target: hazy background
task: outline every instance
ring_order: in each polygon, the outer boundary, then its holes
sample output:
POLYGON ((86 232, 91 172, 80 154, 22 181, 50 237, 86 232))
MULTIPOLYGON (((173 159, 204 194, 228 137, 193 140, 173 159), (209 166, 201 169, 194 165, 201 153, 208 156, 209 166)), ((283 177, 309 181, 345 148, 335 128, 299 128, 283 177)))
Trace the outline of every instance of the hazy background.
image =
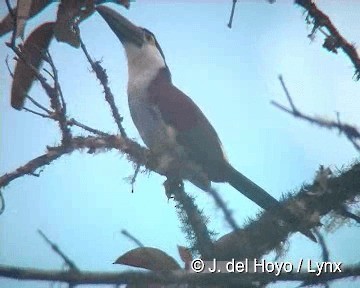
MULTIPOLYGON (((358 125, 360 106, 359 83, 353 80, 354 69, 349 59, 341 52, 337 56, 322 49, 323 37, 319 32, 313 44, 307 37, 313 27, 306 27, 304 11, 290 1, 277 1, 273 6, 264 1, 240 1, 236 8, 232 30, 226 27, 233 1, 136 1, 128 11, 118 6, 112 6, 135 23, 151 30, 156 36, 163 50, 175 84, 198 104, 217 130, 232 164, 240 171, 278 198, 285 192, 299 188, 304 181, 311 182, 320 163, 333 169, 350 163, 358 154, 347 140, 333 131, 323 130, 293 118, 270 105, 271 99, 288 105, 277 76, 282 74, 298 108, 307 113, 335 118, 338 110, 343 121, 358 125)), ((134 175, 132 165, 118 152, 112 151, 90 155, 83 151, 63 157, 45 168, 40 177, 26 176, 12 182, 3 192, 7 208, 0 218, 0 264, 47 269, 62 269, 63 262, 50 248, 36 232, 40 227, 82 270, 119 271, 125 268, 111 264, 117 257, 136 246, 119 232, 125 228, 146 245, 162 249, 179 261, 176 245, 187 245, 175 211, 174 202, 167 200, 162 185, 165 178, 153 173, 138 175, 134 194, 125 178, 134 175)), ((28 113, 15 111, 9 104, 11 80, 4 61, 7 54, 12 59, 13 55, 4 43, 11 35, 0 38, 0 120, 0 175, 10 172, 46 151, 46 145, 56 145, 61 138, 56 124, 28 113)), ((108 132, 116 133, 116 128, 100 86, 81 51, 54 41, 50 49, 59 72, 62 88, 68 104, 68 114, 81 122, 108 132)), ((129 115, 126 92, 127 68, 122 46, 99 15, 94 15, 81 24, 81 34, 90 54, 105 66, 128 136, 142 143, 129 115)), ((315 1, 330 18, 345 38, 352 42, 360 43, 360 1, 315 1)), ((343 227, 334 234, 326 236, 332 262, 355 263, 360 260, 360 233, 356 227, 343 227)), ((258 207, 227 184, 216 184, 239 223, 260 211, 258 207)), ((231 231, 210 197, 190 184, 186 184, 186 191, 197 197, 197 203, 211 219, 210 226, 220 236, 231 231)), ((321 249, 300 234, 291 236, 289 253, 282 260, 297 262, 302 258, 321 261, 321 249)), ((26 28, 27 34, 40 23, 55 18, 55 3, 29 22, 26 28)), ((0 279, 0 287, 49 287, 49 283, 23 282, 0 279)), ((29 94, 44 104, 49 102, 37 83, 29 94)), ((3 1, 0 5, 1 19, 8 12, 3 1)), ((330 287, 344 287, 344 283, 336 283, 330 287)), ((359 283, 352 282, 352 287, 358 287, 359 283)))

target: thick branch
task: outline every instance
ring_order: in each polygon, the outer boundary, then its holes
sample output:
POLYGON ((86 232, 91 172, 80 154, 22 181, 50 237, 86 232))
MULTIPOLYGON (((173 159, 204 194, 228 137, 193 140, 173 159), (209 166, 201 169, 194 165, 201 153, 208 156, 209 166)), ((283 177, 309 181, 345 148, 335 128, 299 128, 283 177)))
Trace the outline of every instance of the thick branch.
MULTIPOLYGON (((327 185, 327 190, 323 193, 317 193, 318 187, 317 183, 302 189, 297 195, 286 200, 284 204, 289 209, 296 215, 304 215, 303 219, 307 219, 306 226, 310 228, 317 225, 319 217, 328 213, 333 210, 338 211, 345 202, 354 200, 355 196, 360 195, 360 164, 356 164, 348 170, 338 176, 329 179, 327 185)), ((289 233, 298 231, 299 227, 290 225, 281 225, 277 219, 269 212, 264 212, 258 220, 252 222, 242 229, 224 236, 219 240, 215 244, 217 258, 222 259, 228 259, 235 258, 239 259, 260 257, 278 246, 281 242, 285 240, 289 233)), ((119 136, 113 136, 99 137, 89 136, 87 137, 76 137, 72 139, 69 145, 66 149, 62 146, 56 147, 50 147, 47 153, 32 160, 12 173, 6 174, 0 177, 0 187, 4 187, 11 181, 24 175, 33 173, 42 166, 47 165, 64 154, 69 154, 75 150, 88 149, 90 153, 97 151, 112 149, 116 149, 128 155, 129 159, 137 164, 145 166, 149 170, 157 172, 157 160, 148 161, 149 151, 133 141, 119 136)))
POLYGON ((92 136, 84 137, 76 137, 72 138, 66 147, 64 146, 48 147, 48 152, 36 158, 35 158, 12 172, 4 174, 0 178, 0 188, 8 185, 12 181, 27 174, 31 175, 39 168, 50 164, 50 163, 63 155, 72 153, 74 150, 89 149, 89 153, 93 153, 97 150, 116 149, 124 153, 127 153, 130 159, 135 162, 145 166, 151 170, 156 170, 156 165, 152 162, 147 162, 148 149, 142 147, 137 143, 129 139, 125 139, 119 136, 114 136, 110 135, 108 136, 96 137, 92 136))
POLYGON ((208 221, 202 212, 195 203, 193 198, 188 195, 184 190, 184 187, 182 182, 175 181, 171 183, 172 181, 168 179, 165 183, 165 187, 167 191, 170 190, 174 198, 177 203, 177 209, 179 217, 183 225, 183 229, 187 236, 189 241, 193 242, 194 249, 196 249, 204 259, 210 259, 214 256, 214 251, 213 242, 211 238, 211 233, 206 225, 208 221))
MULTIPOLYGON (((331 177, 327 181, 327 187, 325 191, 319 191, 319 184, 315 182, 315 184, 304 186, 296 195, 282 201, 281 204, 288 209, 295 215, 303 215, 301 219, 305 220, 304 227, 308 229, 318 225, 320 217, 332 211, 338 211, 345 203, 354 201, 356 197, 360 195, 360 163, 356 163, 348 170, 341 173, 340 175, 331 177)), ((230 259, 259 258, 279 246, 281 242, 285 240, 289 233, 294 233, 300 228, 295 225, 283 225, 272 216, 271 211, 265 211, 259 218, 252 221, 241 230, 232 232, 222 237, 215 243, 216 253, 216 258, 226 260, 230 259)))
POLYGON ((340 279, 352 277, 359 277, 360 273, 360 265, 343 268, 341 273, 322 273, 319 277, 314 273, 283 273, 276 277, 274 273, 203 273, 199 274, 180 271, 168 272, 164 273, 158 272, 123 272, 119 273, 109 272, 81 272, 49 270, 45 270, 13 267, 0 265, 0 276, 13 279, 24 280, 54 281, 79 285, 84 284, 130 284, 159 283, 163 284, 178 283, 201 284, 201 285, 220 284, 224 283, 238 285, 237 287, 244 287, 241 285, 249 285, 254 281, 264 283, 269 283, 279 281, 304 281, 310 284, 317 284, 340 279))

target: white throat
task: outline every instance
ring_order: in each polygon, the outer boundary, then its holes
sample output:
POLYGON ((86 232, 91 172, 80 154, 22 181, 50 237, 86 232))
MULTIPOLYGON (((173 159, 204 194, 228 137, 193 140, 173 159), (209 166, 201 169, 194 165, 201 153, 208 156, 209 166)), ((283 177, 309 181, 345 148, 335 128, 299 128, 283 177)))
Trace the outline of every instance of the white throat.
POLYGON ((127 42, 124 46, 126 52, 128 63, 128 92, 131 97, 136 97, 141 95, 138 94, 143 94, 146 90, 151 81, 156 77, 160 69, 166 66, 163 58, 156 46, 146 43, 140 48, 135 45, 127 42))

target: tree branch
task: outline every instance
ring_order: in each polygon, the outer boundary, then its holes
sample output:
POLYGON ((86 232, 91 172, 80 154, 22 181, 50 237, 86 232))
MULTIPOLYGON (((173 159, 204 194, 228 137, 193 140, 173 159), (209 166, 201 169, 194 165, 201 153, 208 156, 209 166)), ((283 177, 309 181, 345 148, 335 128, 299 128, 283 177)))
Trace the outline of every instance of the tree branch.
POLYGON ((253 285, 254 282, 261 283, 268 283, 280 281, 302 281, 313 285, 335 280, 360 276, 360 264, 352 266, 342 267, 342 273, 333 273, 325 272, 318 276, 314 273, 283 273, 276 277, 274 273, 202 273, 198 274, 181 271, 172 271, 164 273, 158 272, 83 272, 77 273, 73 271, 44 270, 0 265, 0 276, 20 280, 54 281, 79 285, 90 284, 106 284, 111 285, 118 284, 137 284, 152 283, 167 284, 184 283, 204 285, 223 285, 224 283, 238 285, 235 287, 244 287, 244 285, 253 285))
POLYGON ((205 259, 210 259, 214 256, 214 251, 213 242, 211 238, 211 233, 207 227, 208 220, 201 211, 195 203, 193 198, 186 194, 183 183, 184 182, 174 181, 168 178, 165 183, 165 189, 167 193, 170 191, 174 199, 177 203, 176 207, 181 222, 183 226, 183 230, 186 234, 189 241, 192 242, 193 249, 199 252, 201 256, 205 259))
POLYGON ((326 37, 324 42, 323 47, 332 52, 337 53, 337 48, 341 48, 345 54, 349 57, 355 67, 355 71, 354 76, 356 80, 360 80, 360 59, 358 54, 356 48, 345 39, 339 32, 331 21, 329 17, 324 13, 316 6, 315 1, 309 0, 295 0, 296 4, 302 7, 308 12, 307 22, 310 16, 312 19, 312 24, 314 25, 312 34, 320 27, 325 27, 329 31, 330 35, 326 37))
POLYGON ((104 68, 100 65, 100 61, 93 61, 87 50, 87 48, 79 36, 80 40, 80 44, 83 51, 86 57, 97 77, 104 89, 105 97, 105 99, 108 103, 110 107, 112 114, 113 117, 122 137, 126 138, 127 136, 126 132, 122 125, 123 117, 121 117, 115 103, 114 97, 109 86, 108 85, 108 77, 106 73, 104 68))
POLYGON ((271 101, 271 104, 275 106, 281 110, 293 116, 307 121, 311 123, 311 124, 315 124, 323 128, 332 129, 337 129, 340 134, 343 133, 348 139, 352 143, 356 150, 360 151, 360 144, 357 142, 360 141, 360 131, 354 126, 344 123, 342 123, 338 117, 337 121, 326 120, 318 117, 312 117, 301 112, 299 110, 294 104, 293 101, 281 75, 280 74, 279 79, 290 105, 291 109, 287 108, 284 106, 274 101, 271 101))
POLYGON ((237 1, 238 0, 233 0, 231 12, 229 21, 227 26, 231 29, 232 27, 233 18, 234 14, 237 1))
POLYGON ((354 201, 356 197, 360 195, 360 163, 355 163, 352 167, 336 176, 334 175, 328 178, 325 191, 319 191, 319 185, 316 181, 311 185, 304 185, 296 195, 292 195, 280 202, 284 209, 289 209, 293 215, 304 215, 300 218, 306 222, 295 225, 289 225, 279 222, 270 211, 265 211, 256 219, 251 221, 241 229, 230 233, 222 237, 214 243, 216 258, 224 260, 233 259, 258 258, 266 254, 275 249, 288 237, 289 233, 294 233, 302 226, 306 229, 316 227, 319 223, 320 217, 325 215, 332 211, 337 211, 345 203, 354 201))
POLYGON ((53 251, 61 257, 69 268, 71 270, 75 272, 80 272, 80 270, 72 260, 67 256, 65 254, 57 245, 53 242, 39 229, 38 228, 38 232, 47 244, 51 247, 53 251))

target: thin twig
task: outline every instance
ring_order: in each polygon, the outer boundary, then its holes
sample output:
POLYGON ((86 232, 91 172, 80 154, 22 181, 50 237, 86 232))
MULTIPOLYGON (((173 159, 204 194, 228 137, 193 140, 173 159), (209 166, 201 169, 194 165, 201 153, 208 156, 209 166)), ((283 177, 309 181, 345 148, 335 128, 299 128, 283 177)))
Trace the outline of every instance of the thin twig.
POLYGON ((51 54, 47 51, 46 54, 46 59, 47 61, 50 65, 52 69, 54 82, 55 86, 55 89, 58 91, 61 102, 61 106, 62 112, 65 116, 67 112, 66 104, 62 91, 61 87, 59 83, 58 73, 52 58, 51 54))
POLYGON ((81 123, 73 118, 71 118, 71 119, 67 121, 68 125, 72 126, 76 126, 81 128, 87 131, 96 135, 103 136, 110 136, 110 134, 103 132, 99 130, 86 125, 81 123))
POLYGON ((35 106, 39 108, 45 112, 49 115, 53 115, 55 113, 46 108, 30 96, 28 95, 25 97, 28 98, 35 106))
POLYGON ((2 193, 2 191, 0 188, 0 216, 5 210, 5 200, 2 193))
MULTIPOLYGON (((330 261, 329 252, 328 248, 326 244, 323 236, 320 232, 319 229, 315 228, 314 231, 318 239, 317 239, 322 251, 322 259, 323 263, 327 263, 330 261)), ((321 284, 325 287, 323 288, 329 288, 329 286, 328 282, 324 282, 321 284)), ((306 282, 308 281, 304 281, 302 284, 303 287, 306 287, 309 283, 306 282)))
POLYGON ((339 211, 339 214, 347 218, 349 218, 353 220, 359 224, 360 224, 360 218, 359 216, 355 214, 350 212, 346 207, 344 204, 339 211))
POLYGON ((295 117, 305 120, 313 124, 315 124, 321 127, 329 129, 338 129, 339 133, 343 133, 351 143, 352 143, 356 150, 360 151, 360 144, 356 141, 360 141, 360 131, 354 126, 348 124, 344 124, 340 122, 339 115, 337 117, 337 121, 334 121, 317 118, 306 115, 298 110, 295 105, 290 95, 282 77, 278 76, 289 103, 292 109, 290 109, 274 101, 271 101, 271 104, 275 106, 281 110, 294 116, 295 117))
POLYGON ((10 1, 8 0, 5 1, 7 6, 8 11, 12 18, 13 22, 13 31, 11 39, 11 46, 15 47, 16 36, 17 34, 17 17, 15 13, 14 12, 15 8, 14 10, 11 8, 10 1))
POLYGON ((234 14, 237 1, 238 0, 233 0, 231 12, 229 21, 227 26, 231 29, 232 27, 232 25, 234 14))
POLYGON ((94 62, 89 54, 85 45, 79 36, 80 40, 80 44, 83 51, 86 57, 97 77, 104 89, 105 97, 105 99, 108 103, 110 107, 112 114, 113 117, 122 137, 126 138, 127 136, 126 132, 122 125, 123 117, 121 117, 115 103, 114 97, 108 85, 108 77, 106 73, 105 69, 102 68, 99 61, 94 62))
POLYGON ((279 75, 278 78, 286 95, 287 98, 293 111, 293 113, 298 114, 298 112, 293 102, 289 92, 284 82, 282 75, 279 75))
POLYGON ((46 118, 54 120, 55 119, 51 116, 47 114, 40 113, 31 109, 24 107, 23 106, 23 110, 27 112, 29 112, 38 116, 43 117, 41 118, 46 118))
POLYGON ((52 249, 54 252, 60 256, 72 271, 80 272, 80 270, 72 260, 62 252, 58 246, 53 242, 39 229, 38 228, 38 232, 40 235, 45 241, 52 249))
POLYGON ((71 132, 67 124, 66 107, 66 103, 64 99, 59 81, 58 76, 57 70, 52 60, 50 53, 47 50, 43 59, 48 62, 51 68, 54 82, 54 88, 48 91, 46 91, 50 99, 51 106, 55 113, 56 120, 58 121, 60 129, 62 133, 62 141, 63 145, 67 145, 70 141, 71 137, 72 137, 71 132))
POLYGON ((12 78, 14 77, 14 75, 10 68, 8 58, 8 56, 6 56, 5 62, 9 73, 12 78))
POLYGON ((329 250, 326 244, 323 236, 319 231, 319 229, 315 228, 314 231, 318 239, 318 242, 321 247, 322 253, 322 258, 323 262, 328 262, 330 261, 329 250))
POLYGON ((122 231, 121 229, 121 233, 136 244, 139 247, 144 247, 143 243, 140 241, 134 236, 127 231, 128 230, 123 229, 122 231))
POLYGON ((208 190, 207 190, 212 196, 215 201, 216 205, 222 210, 225 216, 226 221, 227 221, 233 230, 238 230, 239 228, 239 227, 236 222, 232 215, 232 213, 228 208, 226 204, 219 194, 215 189, 211 188, 208 190))
POLYGON ((137 164, 135 170, 134 174, 131 180, 132 192, 133 194, 134 192, 134 187, 136 180, 138 174, 140 170, 140 165, 137 164))
MULTIPOLYGON (((65 147, 69 142, 71 137, 71 132, 66 124, 67 122, 66 116, 63 112, 62 105, 59 100, 59 90, 50 86, 47 82, 45 77, 34 67, 23 52, 19 50, 19 48, 8 43, 5 44, 11 48, 14 52, 27 66, 32 72, 39 81, 49 98, 50 98, 51 106, 55 111, 55 117, 59 124, 60 129, 62 133, 62 141, 65 147)), ((55 86, 59 86, 59 82, 55 86)))

